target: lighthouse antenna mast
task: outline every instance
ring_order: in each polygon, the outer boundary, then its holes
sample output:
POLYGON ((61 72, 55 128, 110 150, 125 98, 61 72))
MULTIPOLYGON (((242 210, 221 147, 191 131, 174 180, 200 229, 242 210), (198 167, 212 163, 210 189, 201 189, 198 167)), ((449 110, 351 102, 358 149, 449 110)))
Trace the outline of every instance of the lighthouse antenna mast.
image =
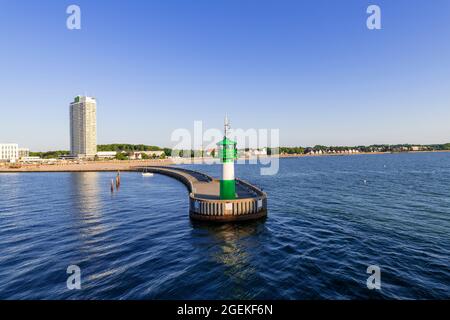
POLYGON ((230 126, 229 121, 227 115, 225 115, 224 128, 224 135, 226 139, 228 137, 228 133, 230 129, 230 126))

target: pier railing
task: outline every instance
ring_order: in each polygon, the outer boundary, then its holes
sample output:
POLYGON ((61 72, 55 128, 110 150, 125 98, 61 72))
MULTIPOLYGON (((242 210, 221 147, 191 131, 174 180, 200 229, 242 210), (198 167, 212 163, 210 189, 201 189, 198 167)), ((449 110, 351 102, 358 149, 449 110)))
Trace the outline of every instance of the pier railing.
POLYGON ((236 183, 240 185, 250 193, 254 195, 253 197, 239 198, 231 200, 206 199, 196 197, 191 191, 190 196, 190 210, 191 216, 198 219, 209 220, 242 220, 252 219, 264 216, 267 214, 267 196, 265 192, 245 181, 236 178, 236 183))

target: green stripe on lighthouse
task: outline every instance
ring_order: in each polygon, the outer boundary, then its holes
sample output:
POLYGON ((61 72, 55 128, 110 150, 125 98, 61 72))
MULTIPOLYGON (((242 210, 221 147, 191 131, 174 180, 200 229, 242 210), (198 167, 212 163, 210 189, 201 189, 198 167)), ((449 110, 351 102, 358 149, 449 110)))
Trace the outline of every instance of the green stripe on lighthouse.
POLYGON ((220 183, 220 198, 226 200, 231 200, 236 198, 236 187, 235 180, 221 180, 220 183))

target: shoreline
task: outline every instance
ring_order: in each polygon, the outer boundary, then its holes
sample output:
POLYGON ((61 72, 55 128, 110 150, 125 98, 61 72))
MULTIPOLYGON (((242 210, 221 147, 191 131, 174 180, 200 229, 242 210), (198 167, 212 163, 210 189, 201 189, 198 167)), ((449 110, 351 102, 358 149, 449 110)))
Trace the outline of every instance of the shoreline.
POLYGON ((173 160, 168 159, 162 160, 123 160, 101 161, 87 161, 80 163, 68 163, 46 164, 26 164, 22 165, 18 168, 9 168, 0 166, 0 173, 13 173, 52 172, 101 172, 124 171, 122 172, 130 171, 134 171, 135 167, 146 166, 165 166, 173 164, 173 160))
MULTIPOLYGON (((36 164, 24 164, 17 168, 6 166, 8 165, 0 166, 0 173, 31 173, 35 172, 50 173, 91 172, 99 172, 134 171, 136 167, 149 166, 167 166, 181 164, 187 165, 192 164, 210 164, 219 163, 217 158, 195 158, 193 159, 184 159, 180 160, 176 159, 140 160, 120 160, 98 161, 87 161, 79 163, 36 164)), ((410 153, 435 153, 450 152, 450 150, 437 150, 435 151, 422 151, 398 152, 370 152, 334 154, 320 154, 316 155, 302 154, 287 154, 275 156, 263 156, 240 158, 236 161, 246 161, 271 158, 303 158, 310 157, 341 156, 376 155, 410 153)))
POLYGON ((335 153, 317 154, 311 155, 313 154, 295 154, 291 155, 287 154, 281 155, 278 157, 283 158, 290 158, 313 157, 334 156, 347 156, 368 155, 375 155, 396 154, 406 154, 427 153, 443 153, 450 152, 450 150, 431 150, 429 151, 413 151, 391 152, 392 151, 384 152, 370 152, 348 153, 335 153))

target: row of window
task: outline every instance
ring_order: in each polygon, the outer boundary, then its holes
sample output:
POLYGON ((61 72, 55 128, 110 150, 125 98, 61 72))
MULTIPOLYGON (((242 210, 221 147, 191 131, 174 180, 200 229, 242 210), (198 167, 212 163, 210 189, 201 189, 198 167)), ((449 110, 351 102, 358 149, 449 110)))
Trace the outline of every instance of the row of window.
POLYGON ((0 159, 7 159, 14 158, 18 158, 18 155, 17 154, 9 153, 1 153, 0 159))

